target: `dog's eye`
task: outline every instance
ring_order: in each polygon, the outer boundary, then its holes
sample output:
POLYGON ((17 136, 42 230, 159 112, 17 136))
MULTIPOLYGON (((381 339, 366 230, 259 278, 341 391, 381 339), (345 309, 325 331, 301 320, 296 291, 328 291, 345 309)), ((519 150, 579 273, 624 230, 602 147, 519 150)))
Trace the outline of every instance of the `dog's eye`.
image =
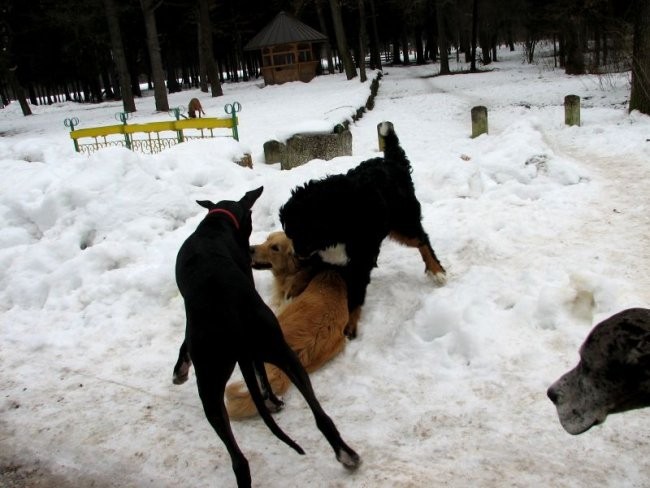
POLYGON ((280 250, 278 245, 272 245, 271 248, 272 251, 279 252, 279 250, 280 250))

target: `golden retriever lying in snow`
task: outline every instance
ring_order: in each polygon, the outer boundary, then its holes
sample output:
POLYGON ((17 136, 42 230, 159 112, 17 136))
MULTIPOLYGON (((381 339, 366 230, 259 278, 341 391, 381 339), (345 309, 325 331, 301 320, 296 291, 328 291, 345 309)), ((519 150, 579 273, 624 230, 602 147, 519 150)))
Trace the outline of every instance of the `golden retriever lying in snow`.
MULTIPOLYGON (((265 242, 259 245, 251 246, 252 264, 255 269, 270 269, 274 276, 274 296, 272 305, 275 309, 282 331, 289 346, 294 350, 305 369, 310 373, 318 369, 344 349, 346 340, 344 329, 349 319, 346 284, 340 274, 332 269, 314 271, 311 267, 301 265, 294 255, 292 243, 283 232, 274 232, 269 235, 265 242)), ((257 410, 243 382, 236 382, 226 387, 226 400, 229 416, 235 420, 256 415, 257 410)), ((284 394, 290 385, 289 379, 277 367, 267 364, 266 369, 271 388, 276 395, 284 394)))

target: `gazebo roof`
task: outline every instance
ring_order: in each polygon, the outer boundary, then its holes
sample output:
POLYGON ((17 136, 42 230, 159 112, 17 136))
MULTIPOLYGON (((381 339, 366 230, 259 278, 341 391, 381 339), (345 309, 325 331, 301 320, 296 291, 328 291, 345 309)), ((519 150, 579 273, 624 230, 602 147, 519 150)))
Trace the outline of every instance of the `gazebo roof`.
POLYGON ((282 10, 271 22, 246 44, 244 50, 254 50, 275 45, 298 42, 323 42, 329 40, 326 36, 286 13, 282 10))

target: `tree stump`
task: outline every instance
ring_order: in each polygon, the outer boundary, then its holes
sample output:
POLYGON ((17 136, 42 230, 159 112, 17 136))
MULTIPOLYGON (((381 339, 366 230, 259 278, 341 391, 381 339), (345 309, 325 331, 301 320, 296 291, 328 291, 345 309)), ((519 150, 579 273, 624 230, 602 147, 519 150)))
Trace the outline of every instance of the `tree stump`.
POLYGON ((275 140, 271 140, 264 143, 263 147, 265 159, 266 164, 271 164, 278 163, 284 160, 286 151, 286 145, 275 140))
POLYGON ((488 119, 487 108, 484 106, 476 106, 471 109, 472 131, 472 138, 478 137, 482 134, 488 134, 488 119))
POLYGON ((580 117, 580 97, 576 95, 568 95, 564 98, 565 118, 565 124, 569 126, 580 126, 581 122, 580 117))
POLYGON ((237 164, 244 167, 253 168, 252 157, 253 156, 249 153, 244 153, 242 157, 238 160, 235 161, 237 164))

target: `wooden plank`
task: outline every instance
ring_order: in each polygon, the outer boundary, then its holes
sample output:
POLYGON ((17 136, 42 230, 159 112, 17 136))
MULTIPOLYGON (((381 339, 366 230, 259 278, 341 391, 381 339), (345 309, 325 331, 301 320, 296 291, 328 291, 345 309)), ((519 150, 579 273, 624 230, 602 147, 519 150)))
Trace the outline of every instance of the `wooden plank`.
POLYGON ((233 118, 209 118, 205 117, 203 118, 189 119, 179 120, 175 122, 175 128, 179 130, 190 129, 201 129, 224 128, 233 128, 233 118))
POLYGON ((73 139, 78 139, 88 137, 99 137, 114 134, 124 134, 124 127, 123 123, 118 125, 97 127, 78 129, 70 132, 70 137, 73 139))
POLYGON ((136 133, 147 133, 169 131, 175 131, 176 129, 174 121, 164 121, 162 122, 155 122, 140 124, 130 124, 125 126, 125 133, 131 134, 136 133))

